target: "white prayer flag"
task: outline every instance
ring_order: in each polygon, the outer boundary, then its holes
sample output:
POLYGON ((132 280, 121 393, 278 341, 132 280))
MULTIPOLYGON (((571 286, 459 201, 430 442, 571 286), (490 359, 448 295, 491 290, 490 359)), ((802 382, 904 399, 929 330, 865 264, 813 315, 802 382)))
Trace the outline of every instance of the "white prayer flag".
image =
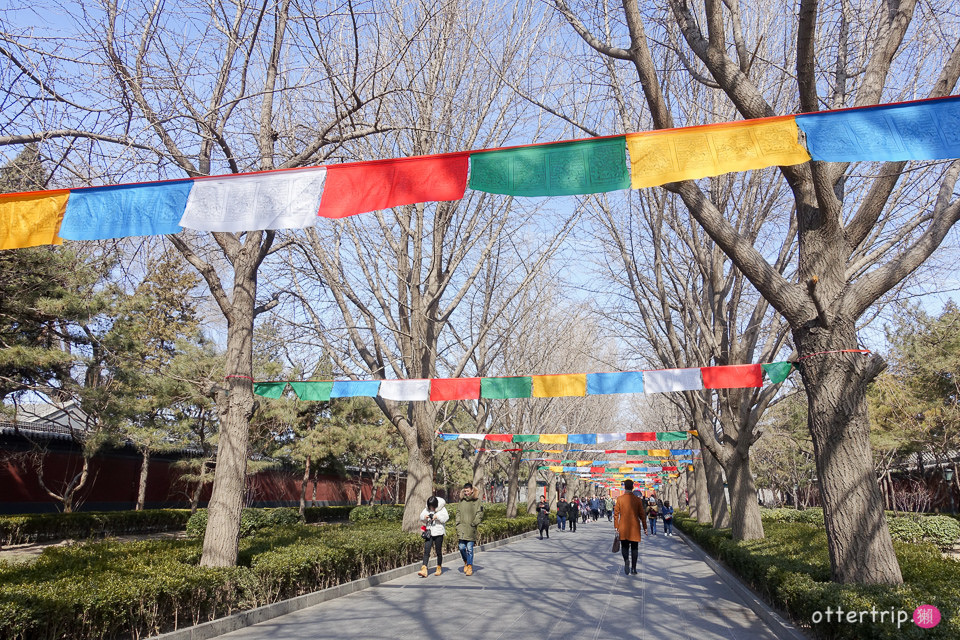
POLYGON ((323 167, 245 175, 195 179, 179 226, 204 231, 239 232, 244 231, 307 228, 316 222, 327 170, 323 167))
POLYGON ((385 399, 400 401, 424 401, 429 399, 429 380, 385 380, 381 381, 380 387, 378 395, 385 399))
POLYGON ((597 443, 617 441, 621 441, 626 439, 626 433, 598 433, 596 439, 597 443))
POLYGON ((652 393, 669 392, 704 389, 700 368, 688 368, 686 369, 673 369, 649 371, 644 371, 644 393, 652 393))

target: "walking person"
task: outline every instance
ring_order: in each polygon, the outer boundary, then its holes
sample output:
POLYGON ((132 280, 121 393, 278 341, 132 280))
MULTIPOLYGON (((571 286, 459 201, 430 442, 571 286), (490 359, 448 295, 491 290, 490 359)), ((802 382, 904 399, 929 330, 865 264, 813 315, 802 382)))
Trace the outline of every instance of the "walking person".
POLYGON ((427 498, 426 507, 420 514, 421 530, 424 540, 424 549, 422 566, 418 574, 421 578, 426 578, 428 574, 428 568, 431 546, 435 551, 437 561, 436 576, 440 576, 442 572, 442 556, 443 540, 445 533, 445 524, 449 519, 449 514, 445 507, 445 500, 434 496, 427 498))
POLYGON ((580 508, 580 514, 582 519, 582 523, 586 523, 589 516, 589 502, 588 498, 584 497, 581 501, 580 508))
POLYGON ((578 498, 574 496, 567 506, 567 518, 571 532, 576 532, 577 524, 579 518, 580 506, 578 498))
POLYGON ((621 552, 624 563, 624 571, 626 575, 638 573, 636 569, 639 543, 641 539, 640 529, 647 530, 643 501, 633 493, 633 481, 629 479, 623 481, 625 493, 618 497, 614 505, 614 515, 613 519, 614 527, 618 532, 621 543, 621 552))
POLYGON ((550 522, 549 517, 549 505, 545 498, 541 498, 537 506, 537 524, 541 541, 544 537, 545 531, 547 539, 549 539, 549 526, 550 522))
POLYGON ((673 518, 674 510, 670 505, 669 501, 664 501, 661 516, 663 520, 664 530, 664 535, 669 536, 673 536, 673 518))
POLYGON ((651 502, 650 506, 646 513, 649 521, 650 535, 656 536, 656 527, 657 519, 659 514, 657 508, 655 504, 651 502))
POLYGON ((480 500, 479 490, 473 487, 472 483, 466 482, 460 493, 460 501, 457 508, 456 517, 456 528, 458 536, 458 549, 464 562, 464 574, 469 577, 473 572, 474 549, 476 538, 477 529, 483 517, 483 506, 480 500))
POLYGON ((604 500, 605 506, 605 510, 607 519, 612 522, 613 518, 613 514, 614 502, 612 498, 608 495, 604 500))
POLYGON ((590 507, 590 514, 593 521, 596 522, 598 519, 600 508, 600 500, 595 494, 590 501, 589 505, 590 507))
POLYGON ((568 504, 565 498, 561 496, 558 501, 557 506, 557 523, 559 531, 565 531, 565 527, 567 519, 567 514, 568 504))

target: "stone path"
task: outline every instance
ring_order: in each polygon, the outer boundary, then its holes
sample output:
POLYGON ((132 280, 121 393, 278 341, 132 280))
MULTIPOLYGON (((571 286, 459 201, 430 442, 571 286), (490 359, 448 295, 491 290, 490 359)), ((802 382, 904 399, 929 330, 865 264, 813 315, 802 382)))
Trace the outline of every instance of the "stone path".
POLYGON ((612 524, 603 520, 579 526, 577 533, 559 532, 553 526, 550 539, 529 538, 476 555, 474 576, 464 576, 461 562, 447 562, 443 576, 422 578, 413 574, 221 636, 230 640, 277 639, 443 639, 484 640, 521 638, 578 639, 620 639, 772 640, 778 636, 678 537, 645 537, 640 546, 639 576, 624 576, 621 555, 609 552, 613 537, 612 524))

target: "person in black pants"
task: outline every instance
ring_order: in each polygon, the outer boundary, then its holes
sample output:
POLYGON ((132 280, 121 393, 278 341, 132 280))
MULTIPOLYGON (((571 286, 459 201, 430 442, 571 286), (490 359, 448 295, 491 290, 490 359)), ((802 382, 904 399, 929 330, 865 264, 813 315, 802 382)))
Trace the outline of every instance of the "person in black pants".
POLYGON ((545 498, 541 498, 537 506, 537 523, 541 541, 544 537, 545 532, 546 536, 549 540, 549 527, 550 523, 549 516, 549 505, 545 498))
POLYGON ((576 532, 577 524, 580 513, 580 507, 578 497, 574 497, 567 505, 567 512, 569 528, 570 532, 576 532))
POLYGON ((421 577, 426 578, 428 574, 428 566, 431 547, 435 550, 437 565, 435 575, 440 576, 442 572, 442 556, 443 540, 445 533, 444 523, 448 522, 449 514, 445 507, 445 500, 432 495, 427 500, 426 507, 421 513, 420 519, 422 523, 421 529, 424 540, 424 546, 423 563, 421 569, 417 574, 421 577))

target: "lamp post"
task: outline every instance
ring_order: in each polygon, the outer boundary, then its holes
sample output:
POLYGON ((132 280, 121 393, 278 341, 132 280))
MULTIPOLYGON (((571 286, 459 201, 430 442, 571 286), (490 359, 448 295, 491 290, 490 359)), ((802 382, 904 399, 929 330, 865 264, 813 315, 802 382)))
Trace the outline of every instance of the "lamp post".
POLYGON ((950 510, 951 514, 955 514, 954 502, 954 498, 953 487, 952 483, 954 475, 954 470, 951 466, 945 469, 943 474, 948 486, 948 491, 950 498, 950 510))

